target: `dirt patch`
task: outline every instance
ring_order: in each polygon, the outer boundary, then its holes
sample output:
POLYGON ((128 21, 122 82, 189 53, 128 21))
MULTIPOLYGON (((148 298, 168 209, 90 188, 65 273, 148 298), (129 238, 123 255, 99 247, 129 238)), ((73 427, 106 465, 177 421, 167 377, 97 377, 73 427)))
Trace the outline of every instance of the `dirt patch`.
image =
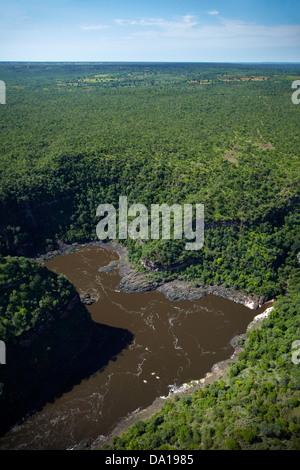
POLYGON ((236 158, 232 155, 230 154, 232 153, 228 152, 224 155, 224 159, 232 163, 237 164, 238 164, 238 162, 236 158))
POLYGON ((264 144, 260 145, 262 149, 266 150, 268 149, 273 150, 276 148, 274 147, 273 147, 271 143, 266 143, 268 144, 264 144))

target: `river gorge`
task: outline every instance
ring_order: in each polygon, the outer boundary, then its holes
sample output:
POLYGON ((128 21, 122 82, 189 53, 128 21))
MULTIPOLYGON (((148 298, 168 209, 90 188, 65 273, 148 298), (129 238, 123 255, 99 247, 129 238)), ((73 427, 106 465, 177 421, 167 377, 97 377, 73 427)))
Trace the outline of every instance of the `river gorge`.
POLYGON ((75 385, 19 424, 16 425, 0 439, 0 449, 69 449, 86 439, 96 440, 100 435, 106 435, 125 418, 152 404, 157 397, 167 397, 187 382, 204 377, 211 369, 214 364, 229 358, 234 350, 231 341, 234 336, 245 333, 248 325, 258 313, 262 312, 264 307, 254 310, 228 299, 208 294, 203 299, 170 301, 163 292, 155 291, 127 293, 120 289, 120 270, 113 264, 120 258, 116 252, 99 246, 84 246, 68 254, 59 254, 45 263, 48 269, 65 275, 76 288, 81 298, 92 299, 86 306, 94 322, 128 330, 133 334, 133 341, 116 356, 112 358, 105 367, 75 385), (102 269, 110 264, 114 267, 110 269, 102 269))

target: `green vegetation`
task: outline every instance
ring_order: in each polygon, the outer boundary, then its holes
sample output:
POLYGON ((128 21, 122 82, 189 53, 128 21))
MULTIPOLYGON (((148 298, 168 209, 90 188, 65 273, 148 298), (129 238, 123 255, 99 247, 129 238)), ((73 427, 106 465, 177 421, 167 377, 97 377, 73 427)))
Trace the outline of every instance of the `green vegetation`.
MULTIPOLYGON (((90 317, 84 306, 74 300, 78 294, 66 278, 49 271, 45 266, 36 264, 23 257, 8 257, 0 257, 0 338, 5 341, 6 346, 7 364, 0 369, 0 412, 1 416, 0 433, 5 432, 9 427, 39 404, 43 404, 61 385, 68 381, 74 372, 72 368, 72 358, 76 357, 83 344, 88 344, 88 340, 91 334, 90 317), (70 315, 70 306, 72 306, 72 315, 70 315)), ((105 333, 101 335, 105 338, 105 333)))
POLYGON ((143 269, 140 260, 149 259, 164 271, 158 275, 173 276, 208 284, 220 284, 269 298, 284 292, 289 272, 297 266, 296 255, 299 250, 299 109, 291 102, 291 77, 299 75, 299 66, 237 66, 184 64, 180 65, 94 64, 79 65, 73 64, 1 64, 0 72, 7 85, 7 105, 1 107, 0 123, 1 181, 0 197, 1 223, 1 250, 3 254, 26 255, 37 248, 54 246, 56 238, 67 242, 91 240, 96 237, 96 208, 101 203, 108 202, 117 206, 119 195, 127 195, 129 204, 139 202, 150 208, 150 203, 203 203, 205 207, 205 247, 197 253, 184 250, 184 241, 150 240, 142 244, 128 240, 127 245, 131 258, 139 269, 143 269), (169 269, 178 265, 185 265, 177 272, 169 269), (204 80, 211 80, 209 85, 200 84, 204 80), (256 82, 253 77, 266 77, 256 82))
POLYGON ((300 65, 158 64, 68 64, 0 63, 0 79, 6 81, 6 105, 0 106, 0 267, 0 339, 12 339, 48 318, 51 313, 64 307, 73 294, 72 287, 61 277, 57 277, 27 260, 28 256, 55 247, 58 240, 69 243, 93 240, 97 223, 96 208, 101 203, 118 204, 119 195, 128 196, 128 204, 141 203, 150 208, 151 203, 200 203, 205 205, 205 242, 202 251, 186 251, 184 240, 123 241, 136 268, 144 270, 140 260, 149 260, 159 269, 151 275, 157 277, 186 279, 196 284, 215 284, 258 295, 265 299, 280 298, 274 313, 261 329, 250 334, 238 362, 233 365, 227 378, 189 397, 170 400, 162 412, 146 423, 138 423, 122 438, 115 440, 112 448, 204 448, 244 449, 249 448, 296 448, 299 435, 299 367, 290 361, 291 342, 299 337, 299 298, 297 294, 300 244, 299 229, 300 134, 299 108, 291 102, 291 83, 300 73, 300 65))
POLYGON ((8 258, 0 257, 0 290, 1 294, 0 303, 0 336, 2 340, 6 341, 11 338, 18 336, 24 331, 39 325, 43 322, 51 321, 54 314, 65 309, 69 303, 76 294, 75 288, 69 283, 65 277, 49 271, 45 267, 31 262, 25 258, 7 257, 8 258))
POLYGON ((64 277, 48 270, 44 265, 35 264, 24 257, 0 257, 0 338, 6 342, 6 364, 0 367, 0 434, 5 433, 9 428, 29 413, 38 409, 48 401, 67 390, 72 386, 105 366, 111 357, 118 354, 132 339, 132 334, 125 330, 94 323, 85 307, 80 301, 74 286, 64 277))

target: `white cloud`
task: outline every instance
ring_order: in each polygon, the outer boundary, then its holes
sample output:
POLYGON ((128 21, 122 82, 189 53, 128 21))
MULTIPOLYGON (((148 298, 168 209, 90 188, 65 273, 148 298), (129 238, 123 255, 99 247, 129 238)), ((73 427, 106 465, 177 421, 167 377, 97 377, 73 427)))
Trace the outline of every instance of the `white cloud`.
POLYGON ((116 19, 115 23, 119 25, 136 26, 142 26, 142 30, 135 27, 126 37, 127 41, 131 37, 145 38, 162 41, 168 38, 178 39, 187 43, 191 43, 217 47, 239 47, 264 46, 272 47, 289 46, 293 47, 299 43, 300 33, 300 25, 278 25, 272 26, 247 22, 239 20, 235 20, 218 17, 217 21, 213 24, 204 24, 199 22, 195 16, 191 15, 186 15, 169 20, 162 18, 141 18, 136 20, 120 19, 116 19))
POLYGON ((210 15, 217 15, 220 13, 216 10, 213 10, 206 12, 210 15))
POLYGON ((108 25, 104 25, 98 24, 100 25, 84 25, 80 26, 80 29, 83 30, 87 31, 88 30, 101 30, 109 28, 109 26, 108 25))
POLYGON ((154 26, 159 27, 166 30, 175 29, 188 29, 192 27, 197 25, 196 17, 192 15, 185 15, 177 18, 173 20, 167 20, 159 17, 155 18, 141 18, 137 20, 119 19, 115 19, 115 23, 119 25, 127 25, 150 26, 154 26))

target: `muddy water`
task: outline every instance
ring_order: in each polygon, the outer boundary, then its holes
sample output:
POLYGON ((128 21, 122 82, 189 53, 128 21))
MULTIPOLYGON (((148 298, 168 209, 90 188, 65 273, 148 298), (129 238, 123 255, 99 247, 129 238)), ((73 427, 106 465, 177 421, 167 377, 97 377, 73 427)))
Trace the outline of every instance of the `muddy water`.
POLYGON ((199 379, 209 372, 214 363, 228 358, 234 352, 229 342, 235 335, 245 332, 248 324, 259 311, 253 311, 245 307, 227 300, 212 296, 208 296, 198 301, 169 302, 162 293, 155 292, 127 294, 116 291, 120 278, 117 270, 107 273, 101 273, 97 270, 117 257, 116 253, 97 247, 85 247, 71 254, 59 256, 47 263, 48 268, 64 274, 75 286, 80 294, 88 293, 98 301, 87 307, 94 321, 116 327, 124 328, 133 333, 134 339, 130 346, 119 354, 116 360, 111 360, 105 369, 96 373, 51 403, 46 404, 44 408, 20 425, 15 427, 0 440, 0 449, 66 449, 87 438, 95 439, 100 435, 108 433, 120 420, 136 410, 151 404, 159 396, 166 396, 176 388, 192 379, 199 379))

